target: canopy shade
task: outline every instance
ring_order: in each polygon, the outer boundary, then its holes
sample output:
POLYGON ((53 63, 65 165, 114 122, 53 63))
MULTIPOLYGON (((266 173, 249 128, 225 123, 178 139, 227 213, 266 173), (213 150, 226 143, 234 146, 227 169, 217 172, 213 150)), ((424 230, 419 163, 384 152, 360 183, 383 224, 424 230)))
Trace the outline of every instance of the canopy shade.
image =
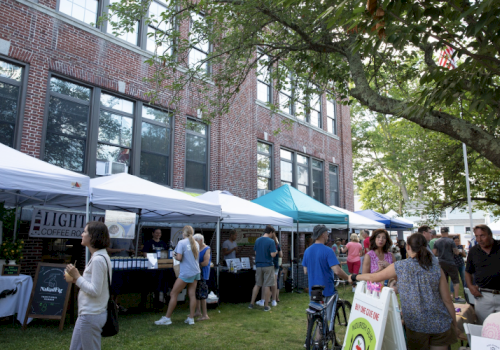
POLYGON ((252 202, 238 197, 224 191, 211 191, 196 197, 207 202, 220 205, 222 210, 221 223, 238 224, 261 224, 281 226, 291 226, 293 223, 293 219, 291 218, 252 202))
POLYGON ((189 222, 216 222, 221 214, 221 207, 217 204, 212 204, 172 189, 126 173, 122 173, 109 176, 91 179, 90 185, 91 189, 91 196, 90 200, 93 206, 103 209, 120 209, 125 208, 142 209, 141 216, 141 221, 166 221, 189 222))
POLYGON ((413 224, 406 221, 401 220, 397 218, 391 218, 390 216, 368 209, 369 210, 356 211, 355 213, 368 218, 372 220, 377 221, 385 225, 385 228, 389 230, 407 230, 412 228, 413 224))
POLYGON ((86 199, 89 195, 89 187, 90 179, 89 177, 48 163, 13 149, 0 143, 0 202, 4 202, 8 206, 21 206, 31 204, 44 204, 55 198, 63 199, 79 197, 81 202, 85 205, 86 199))
POLYGON ((253 202, 284 215, 292 218, 295 223, 330 224, 336 224, 343 228, 347 228, 349 217, 347 214, 340 212, 325 205, 292 187, 286 184, 271 192, 252 201, 253 202))
POLYGON ((360 230, 364 229, 371 230, 382 228, 385 228, 385 225, 377 221, 370 219, 366 217, 347 210, 345 209, 334 206, 329 206, 332 208, 343 213, 347 214, 349 217, 349 228, 360 230))

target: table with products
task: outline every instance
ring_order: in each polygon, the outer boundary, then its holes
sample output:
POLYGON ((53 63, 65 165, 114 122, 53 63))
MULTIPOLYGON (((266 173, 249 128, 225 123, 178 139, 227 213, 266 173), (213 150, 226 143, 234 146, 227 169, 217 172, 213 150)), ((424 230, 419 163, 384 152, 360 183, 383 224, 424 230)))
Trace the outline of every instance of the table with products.
MULTIPOLYGON (((0 276, 0 318, 17 314, 17 320, 22 324, 24 320, 33 287, 33 280, 31 276, 21 274, 17 276, 0 276)), ((32 320, 30 317, 28 323, 32 320)))

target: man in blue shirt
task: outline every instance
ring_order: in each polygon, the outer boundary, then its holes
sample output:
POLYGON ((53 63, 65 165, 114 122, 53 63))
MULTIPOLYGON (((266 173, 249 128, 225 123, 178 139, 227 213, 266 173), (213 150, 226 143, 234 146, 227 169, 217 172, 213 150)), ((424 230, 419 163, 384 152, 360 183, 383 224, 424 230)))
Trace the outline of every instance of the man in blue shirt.
POLYGON ((256 240, 254 247, 254 250, 256 254, 256 273, 255 277, 256 283, 253 289, 251 302, 248 309, 253 309, 257 295, 261 287, 263 287, 264 301, 264 311, 270 311, 271 308, 267 305, 271 295, 270 287, 275 285, 274 265, 273 260, 277 253, 274 237, 275 235, 275 229, 271 226, 267 226, 264 235, 256 240))
MULTIPOLYGON (((325 304, 328 302, 329 298, 335 294, 334 277, 334 273, 342 279, 344 280, 348 280, 348 275, 341 269, 340 264, 333 250, 329 248, 325 245, 329 238, 329 233, 327 228, 323 225, 318 225, 314 227, 312 237, 315 242, 305 251, 302 264, 304 268, 304 272, 308 277, 309 295, 311 292, 313 285, 321 285, 325 286, 323 293, 325 300, 325 304)), ((330 307, 327 311, 327 320, 331 317, 332 308, 330 307)))

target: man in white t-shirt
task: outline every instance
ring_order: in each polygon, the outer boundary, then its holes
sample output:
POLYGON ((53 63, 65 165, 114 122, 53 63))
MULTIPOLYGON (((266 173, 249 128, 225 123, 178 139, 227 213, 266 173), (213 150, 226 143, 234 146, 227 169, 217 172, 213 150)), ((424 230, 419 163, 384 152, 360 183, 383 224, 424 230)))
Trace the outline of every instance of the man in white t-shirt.
POLYGON ((237 236, 237 232, 235 230, 231 230, 229 239, 223 242, 222 247, 222 254, 224 255, 224 259, 235 259, 236 257, 237 250, 238 248, 236 240, 237 236))

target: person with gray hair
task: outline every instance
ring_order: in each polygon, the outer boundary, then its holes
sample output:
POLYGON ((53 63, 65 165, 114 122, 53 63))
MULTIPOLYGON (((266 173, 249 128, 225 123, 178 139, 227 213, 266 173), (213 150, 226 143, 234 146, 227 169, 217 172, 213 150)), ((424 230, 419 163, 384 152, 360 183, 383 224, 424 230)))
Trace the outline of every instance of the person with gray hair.
POLYGON ((207 305, 206 300, 208 296, 208 282, 210 274, 211 250, 209 246, 205 244, 204 240, 204 236, 201 234, 196 234, 193 236, 195 240, 199 245, 200 249, 199 257, 199 261, 201 272, 200 279, 197 284, 196 295, 197 302, 196 311, 194 316, 197 317, 197 321, 202 321, 210 319, 207 312, 207 305))
MULTIPOLYGON (((312 286, 316 285, 320 285, 324 286, 323 294, 325 298, 325 304, 327 304, 329 299, 335 294, 334 274, 335 274, 344 280, 348 280, 348 275, 341 269, 340 264, 333 250, 327 247, 326 244, 329 239, 329 230, 323 225, 316 225, 313 230, 312 238, 315 242, 305 251, 302 264, 304 269, 304 273, 308 276, 308 282, 309 292, 311 294, 312 286)), ((327 316, 329 320, 330 318, 332 310, 330 307, 327 311, 327 316)))

